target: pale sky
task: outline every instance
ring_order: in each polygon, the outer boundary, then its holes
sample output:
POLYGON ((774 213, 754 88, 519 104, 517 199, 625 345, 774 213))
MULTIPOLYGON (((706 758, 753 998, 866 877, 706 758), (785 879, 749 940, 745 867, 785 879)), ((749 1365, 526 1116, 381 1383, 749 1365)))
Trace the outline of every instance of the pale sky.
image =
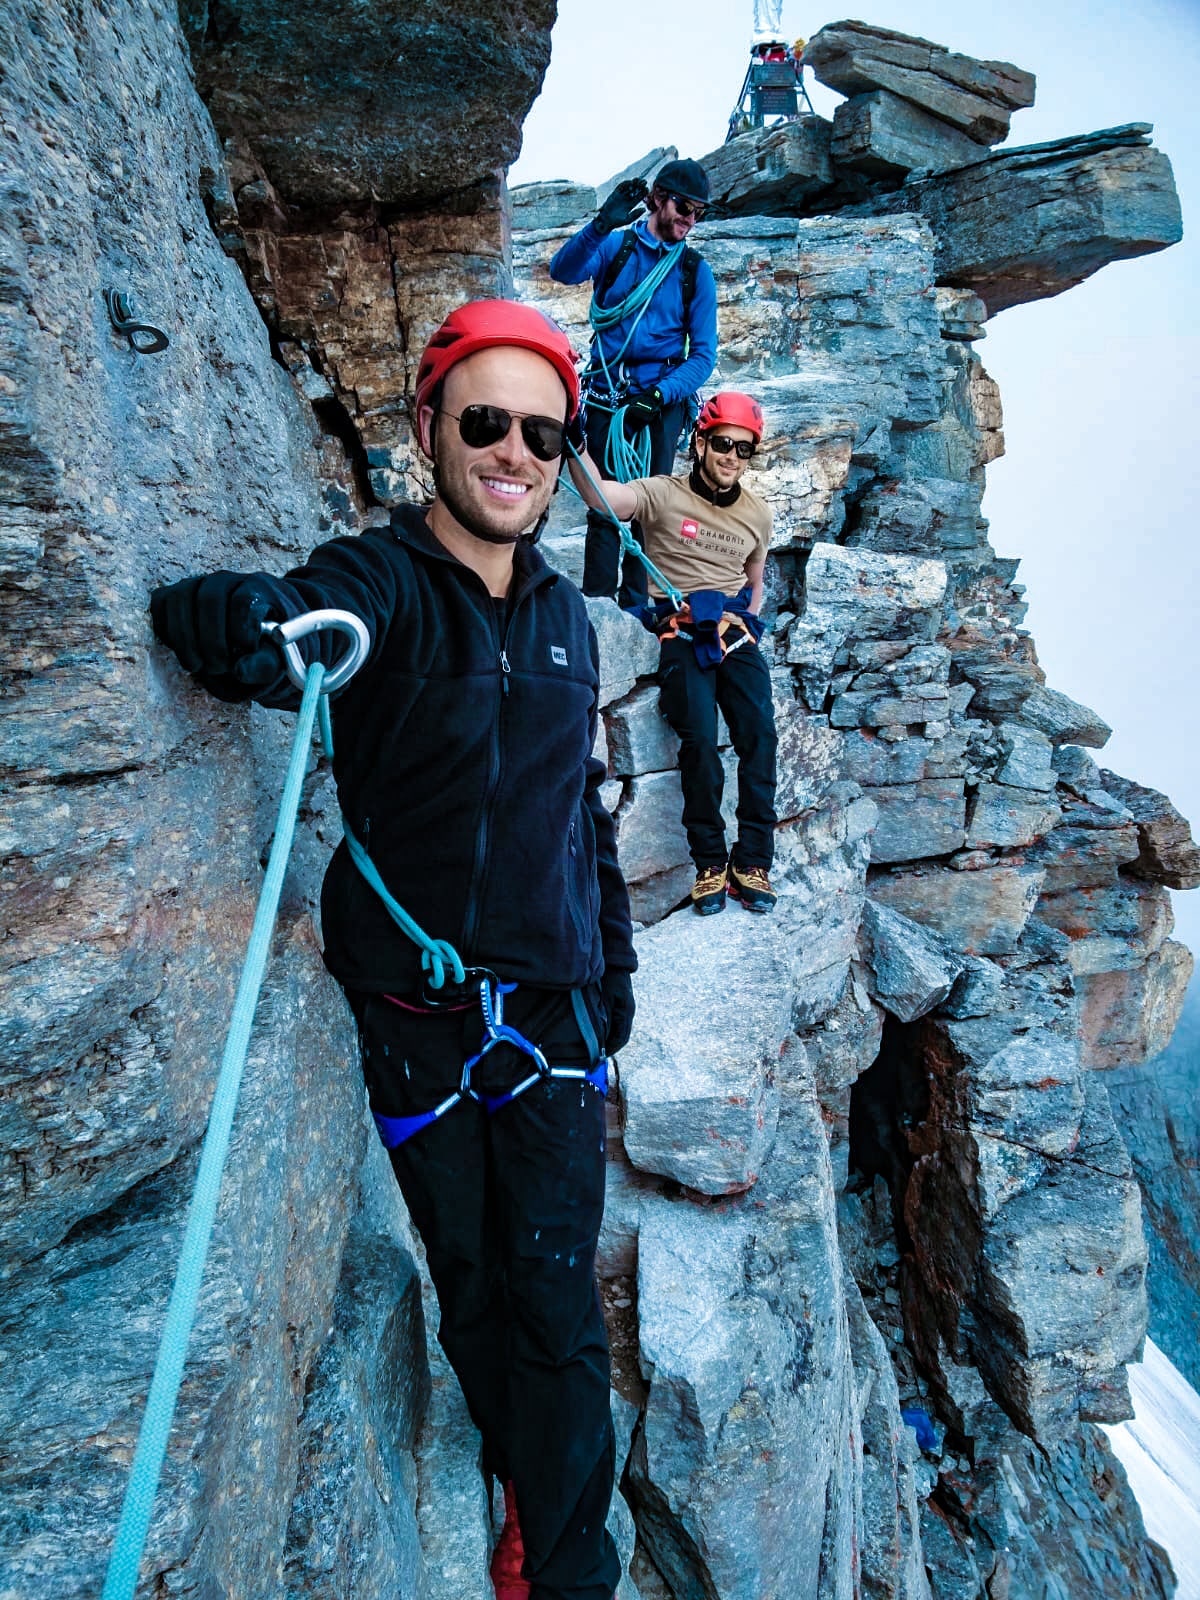
MULTIPOLYGON (((1186 239, 1166 252, 1112 265, 1066 295, 1000 313, 978 351, 1002 392, 1008 455, 989 468, 984 508, 998 554, 1020 557, 1032 632, 1050 685, 1095 708, 1115 730, 1098 761, 1167 794, 1200 826, 1200 760, 1195 749, 1200 671, 1200 567, 1195 508, 1200 500, 1200 332, 1198 255, 1192 226, 1200 195, 1200 0, 1017 0, 989 10, 934 0, 906 0, 904 5, 850 9, 860 20, 923 36, 967 55, 1013 62, 1038 76, 1036 105, 1014 115, 1010 147, 1137 121, 1155 124, 1154 141, 1171 158, 1183 206, 1186 239)), ((558 177, 597 183, 657 145, 676 144, 683 156, 702 157, 720 143, 746 67, 753 0, 662 0, 653 7, 628 0, 561 0, 546 83, 526 122, 524 151, 509 175, 512 184, 558 177)), ((784 0, 787 38, 810 34, 847 12, 812 13, 796 0, 784 0)), ((1200 890, 1175 896, 1178 935, 1200 953, 1200 890)), ((817 111, 829 117, 839 97, 811 81, 817 111)))

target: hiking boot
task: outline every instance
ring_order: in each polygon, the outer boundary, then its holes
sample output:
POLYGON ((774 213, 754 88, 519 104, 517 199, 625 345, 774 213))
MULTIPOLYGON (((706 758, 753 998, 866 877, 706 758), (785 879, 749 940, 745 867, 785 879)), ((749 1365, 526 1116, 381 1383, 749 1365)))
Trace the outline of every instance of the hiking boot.
POLYGON ((532 1586, 522 1575, 524 1556, 523 1540, 518 1519, 514 1485, 507 1481, 504 1486, 505 1519, 501 1533, 491 1557, 490 1573, 497 1600, 528 1600, 532 1586))
POLYGON ((770 912, 774 909, 778 896, 770 884, 766 867, 761 866, 741 867, 730 863, 728 888, 731 895, 740 901, 747 910, 762 913, 770 912))
POLYGON ((723 863, 697 869, 696 879, 691 892, 691 898, 695 912, 703 915, 717 914, 724 909, 727 883, 726 867, 723 863))

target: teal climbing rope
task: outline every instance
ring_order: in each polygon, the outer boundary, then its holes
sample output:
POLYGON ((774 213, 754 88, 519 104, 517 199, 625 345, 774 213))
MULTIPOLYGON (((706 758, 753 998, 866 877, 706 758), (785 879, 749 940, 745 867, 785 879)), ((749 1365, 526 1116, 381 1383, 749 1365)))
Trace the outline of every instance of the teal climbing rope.
POLYGON ((603 380, 603 392, 610 396, 613 403, 606 403, 594 393, 588 403, 595 409, 612 410, 603 467, 611 478, 624 482, 649 475, 651 455, 649 428, 643 424, 629 438, 625 424, 627 407, 614 401, 626 386, 622 365, 631 341, 656 291, 683 257, 686 246, 681 242, 663 253, 648 274, 633 286, 628 295, 614 305, 604 308, 593 293, 589 314, 595 335, 593 365, 583 375, 583 381, 598 390, 597 378, 603 380), (619 350, 610 357, 606 357, 600 335, 628 319, 632 320, 619 350))
POLYGON ((101 1600, 132 1600, 174 1414, 209 1246, 255 1011, 269 956, 270 944, 298 812, 325 669, 319 662, 308 668, 273 841, 215 1089, 176 1274, 101 1600))
MULTIPOLYGON (((637 559, 669 600, 676 611, 682 610, 684 597, 681 591, 670 582, 641 547, 625 524, 616 516, 602 490, 592 475, 578 450, 568 441, 567 446, 601 503, 601 514, 606 515, 616 528, 623 550, 637 559)), ((585 498, 567 476, 565 480, 569 490, 587 505, 585 498)))

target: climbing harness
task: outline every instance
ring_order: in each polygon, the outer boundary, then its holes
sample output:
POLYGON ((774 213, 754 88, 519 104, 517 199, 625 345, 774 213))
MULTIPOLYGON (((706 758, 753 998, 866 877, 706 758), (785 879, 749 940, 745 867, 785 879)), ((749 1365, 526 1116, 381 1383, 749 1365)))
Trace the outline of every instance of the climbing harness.
MULTIPOLYGON (((101 1600, 132 1600, 183 1372, 187 1346, 195 1315, 256 1007, 269 956, 270 944, 295 828, 318 708, 333 689, 345 683, 367 657, 370 636, 361 620, 343 611, 318 611, 282 624, 263 625, 282 642, 289 672, 303 692, 273 840, 214 1093, 174 1283, 101 1600), (318 661, 304 670, 295 640, 325 628, 346 632, 353 640, 350 651, 331 673, 318 661)), ((327 711, 321 720, 323 731, 329 728, 327 711)))
MULTIPOLYGON (((668 580, 638 543, 628 528, 616 516, 602 490, 590 473, 578 450, 570 441, 566 441, 569 450, 601 502, 603 512, 616 528, 622 548, 626 553, 635 557, 643 566, 649 576, 670 600, 675 610, 680 610, 684 604, 684 597, 681 591, 668 580)), ((580 499, 584 498, 569 478, 565 480, 569 489, 580 499)))
MULTIPOLYGON (((481 1104, 492 1115, 541 1081, 572 1080, 590 1085, 603 1096, 607 1093, 607 1058, 602 1055, 579 990, 571 991, 572 1005, 585 1042, 596 1063, 590 1068, 551 1067, 541 1049, 504 1020, 504 997, 516 989, 516 984, 501 982, 489 969, 474 967, 466 968, 463 982, 468 986, 476 985, 484 1026, 484 1035, 479 1050, 464 1063, 459 1088, 431 1110, 410 1116, 390 1117, 373 1111, 374 1120, 385 1147, 393 1150, 468 1099, 481 1104), (512 1088, 494 1096, 475 1088, 472 1083, 473 1071, 494 1048, 507 1043, 532 1060, 534 1070, 512 1088)), ((456 995, 426 1006, 430 1010, 455 1008, 456 995)))

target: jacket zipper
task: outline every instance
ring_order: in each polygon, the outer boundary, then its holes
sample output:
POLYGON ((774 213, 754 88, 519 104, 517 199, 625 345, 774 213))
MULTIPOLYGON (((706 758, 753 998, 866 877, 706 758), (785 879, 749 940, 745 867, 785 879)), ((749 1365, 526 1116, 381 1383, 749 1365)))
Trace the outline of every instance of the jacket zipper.
POLYGON ((494 719, 491 759, 481 810, 480 823, 477 832, 472 874, 464 916, 461 949, 467 959, 473 947, 478 925, 481 886, 491 830, 493 806, 502 771, 501 746, 502 707, 510 692, 511 664, 507 652, 518 610, 527 595, 523 594, 516 599, 502 638, 493 626, 492 630, 499 648, 497 657, 500 673, 500 687, 494 719))

